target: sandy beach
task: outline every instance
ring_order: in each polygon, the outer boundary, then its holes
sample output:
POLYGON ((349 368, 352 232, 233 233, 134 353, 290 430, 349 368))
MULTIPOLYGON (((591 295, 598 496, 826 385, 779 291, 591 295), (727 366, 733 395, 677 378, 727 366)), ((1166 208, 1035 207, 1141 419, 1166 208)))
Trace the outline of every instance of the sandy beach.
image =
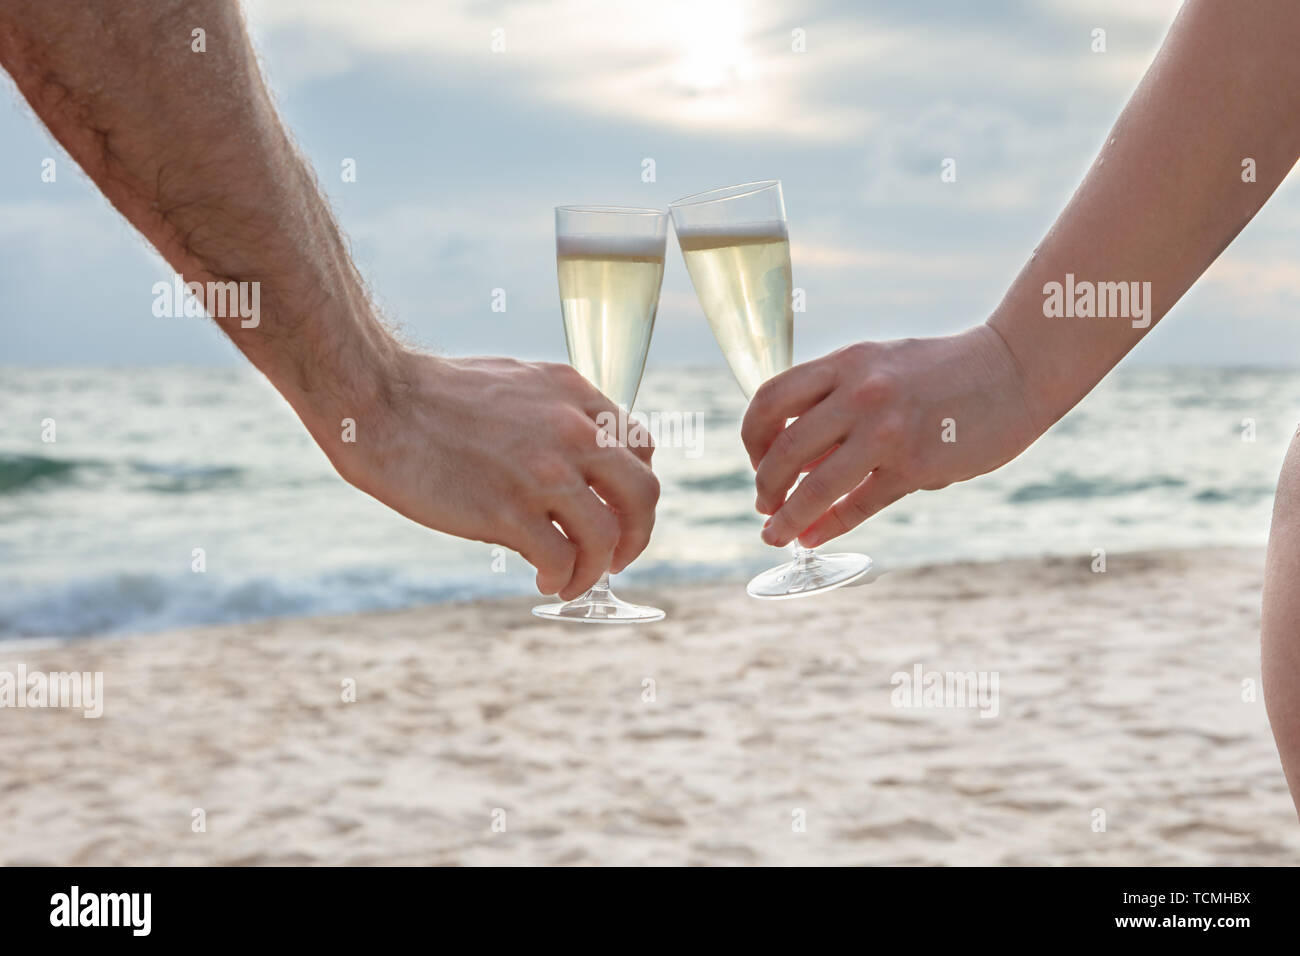
POLYGON ((1243 701, 1243 681, 1259 681, 1258 625, 1261 552, 1209 550, 1109 555, 1105 574, 1092 572, 1089 559, 1047 559, 930 567, 882 574, 868 584, 812 600, 761 605, 733 584, 661 591, 652 596, 670 615, 664 624, 622 629, 557 625, 531 619, 528 599, 431 607, 395 613, 290 620, 0 649, 0 671, 103 671, 105 712, 96 720, 69 709, 0 709, 0 864, 1231 864, 1289 864, 1300 856, 1300 834, 1259 695, 1243 701), (903 684, 891 678, 920 671, 996 674, 997 707, 897 707, 903 684), (347 681, 355 681, 356 702, 344 702, 347 681))

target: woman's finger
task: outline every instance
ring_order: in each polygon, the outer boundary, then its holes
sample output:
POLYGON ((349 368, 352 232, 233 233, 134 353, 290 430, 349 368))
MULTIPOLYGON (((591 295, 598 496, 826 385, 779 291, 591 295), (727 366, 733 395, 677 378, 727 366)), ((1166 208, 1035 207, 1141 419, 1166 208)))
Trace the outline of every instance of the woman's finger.
POLYGON ((755 394, 746 412, 742 425, 742 437, 752 465, 756 468, 788 420, 802 416, 831 392, 834 384, 834 373, 832 365, 822 359, 792 367, 764 383, 755 394))
POLYGON ((780 508, 791 488, 807 465, 825 457, 832 448, 844 440, 849 430, 849 422, 830 407, 831 402, 823 402, 780 431, 758 465, 756 474, 757 510, 764 514, 773 514, 780 508))
POLYGON ((854 489, 875 464, 865 458, 863 452, 847 445, 843 445, 822 464, 808 474, 765 526, 762 536, 764 541, 775 546, 783 546, 793 540, 831 508, 837 500, 854 489))
POLYGON ((800 544, 808 548, 814 548, 856 527, 869 518, 906 495, 911 489, 888 473, 877 469, 799 535, 800 544))

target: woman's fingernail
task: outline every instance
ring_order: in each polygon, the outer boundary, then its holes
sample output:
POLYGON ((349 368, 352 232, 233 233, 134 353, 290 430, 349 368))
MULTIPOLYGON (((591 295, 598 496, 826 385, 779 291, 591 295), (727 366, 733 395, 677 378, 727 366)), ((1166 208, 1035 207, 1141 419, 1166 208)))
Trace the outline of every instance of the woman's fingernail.
POLYGON ((771 526, 773 518, 769 516, 763 526, 764 531, 771 526))

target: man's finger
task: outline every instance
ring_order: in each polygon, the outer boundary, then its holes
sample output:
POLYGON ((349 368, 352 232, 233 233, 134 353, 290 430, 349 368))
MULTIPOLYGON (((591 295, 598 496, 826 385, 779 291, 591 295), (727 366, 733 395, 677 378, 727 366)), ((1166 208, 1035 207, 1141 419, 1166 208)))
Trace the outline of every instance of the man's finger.
POLYGON ((762 534, 763 541, 778 547, 787 544, 816 521, 840 498, 854 489, 869 471, 872 463, 865 461, 849 447, 843 445, 822 464, 808 474, 769 521, 762 534))
POLYGON ((598 456, 589 463, 586 476, 592 487, 612 510, 618 519, 619 529, 618 542, 613 553, 609 570, 613 573, 619 572, 642 552, 648 543, 655 519, 655 508, 659 495, 659 482, 646 464, 623 449, 612 449, 605 454, 598 456))
POLYGON ((523 558, 536 568, 536 584, 539 592, 545 595, 555 594, 572 579, 578 549, 549 521, 538 521, 521 529, 514 546, 523 558))
POLYGON ((623 445, 648 464, 653 454, 654 447, 647 430, 628 418, 630 414, 612 402, 597 388, 572 366, 563 364, 548 364, 552 378, 574 404, 584 412, 608 437, 600 440, 623 445))
POLYGON ((877 470, 873 472, 846 496, 834 505, 799 536, 799 541, 804 547, 813 548, 850 530, 909 493, 902 483, 894 481, 890 475, 877 470))
POLYGON ((785 428, 787 420, 801 416, 830 393, 834 384, 834 371, 830 363, 819 360, 795 366, 775 376, 760 387, 747 409, 742 426, 742 438, 752 464, 756 468, 779 433, 785 428))
POLYGON ((571 600, 588 590, 608 568, 619 537, 619 524, 611 510, 587 487, 569 495, 554 506, 552 516, 561 527, 565 535, 578 551, 570 580, 559 589, 558 594, 564 600, 571 600))
POLYGON ((655 448, 653 439, 648 429, 633 419, 629 419, 627 428, 626 447, 648 466, 651 462, 655 448))
POLYGON ((584 409, 600 429, 595 439, 601 448, 616 447, 626 448, 649 466, 654 450, 654 443, 649 431, 627 412, 596 393, 595 397, 584 404, 584 409))
POLYGON ((756 474, 757 510, 764 514, 773 514, 781 507, 789 491, 806 465, 822 458, 848 434, 848 424, 828 408, 829 403, 823 402, 800 417, 778 434, 758 465, 756 474))

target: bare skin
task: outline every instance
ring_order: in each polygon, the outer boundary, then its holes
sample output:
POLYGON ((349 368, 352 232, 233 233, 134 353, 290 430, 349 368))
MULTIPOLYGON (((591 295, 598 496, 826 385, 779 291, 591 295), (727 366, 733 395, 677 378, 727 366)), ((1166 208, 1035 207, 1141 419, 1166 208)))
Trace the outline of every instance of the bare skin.
POLYGON ((1300 590, 1295 585, 1300 579, 1300 435, 1299 431, 1289 448, 1276 494, 1265 571, 1262 623, 1262 668, 1265 699, 1272 728, 1280 749, 1289 787, 1300 813, 1300 723, 1300 693, 1296 690, 1300 677, 1300 590))
MULTIPOLYGON (((1179 299, 1260 209, 1300 156, 1300 5, 1286 0, 1189 0, 1082 184, 988 321, 956 336, 853 345, 778 375, 759 389, 746 415, 742 435, 757 472, 757 508, 772 517, 762 536, 770 544, 816 546, 851 529, 903 496, 919 489, 936 489, 989 472, 1017 456, 1088 393, 1179 299), (1064 282, 1067 273, 1091 282, 1151 282, 1150 326, 1138 329, 1125 318, 1049 318, 1044 315, 1045 285, 1064 282), (1257 182, 1243 181, 1243 160, 1253 159, 1257 182), (956 442, 943 441, 943 422, 955 421, 956 442), (802 469, 811 471, 786 500, 802 469)), ((1273 729, 1294 796, 1300 808, 1300 601, 1288 592, 1300 569, 1300 485, 1293 475, 1282 480, 1270 549, 1264 616, 1264 679, 1273 729)), ((1294 448, 1287 467, 1300 468, 1294 448)))
POLYGON ((0 61, 38 116, 102 192, 188 282, 260 282, 262 319, 256 328, 241 328, 240 317, 216 320, 237 347, 277 387, 342 477, 407 517, 436 530, 512 548, 537 568, 538 590, 570 599, 587 590, 605 570, 619 571, 641 553, 649 539, 659 487, 650 467, 650 436, 634 429, 626 448, 599 442, 595 416, 616 408, 570 367, 493 358, 447 359, 419 353, 400 344, 382 324, 311 172, 274 111, 236 2, 217 0, 119 0, 104 4, 61 0, 0 0, 0 61), (191 49, 193 29, 206 30, 206 53, 191 49), (344 418, 355 421, 355 441, 344 440, 344 418))

